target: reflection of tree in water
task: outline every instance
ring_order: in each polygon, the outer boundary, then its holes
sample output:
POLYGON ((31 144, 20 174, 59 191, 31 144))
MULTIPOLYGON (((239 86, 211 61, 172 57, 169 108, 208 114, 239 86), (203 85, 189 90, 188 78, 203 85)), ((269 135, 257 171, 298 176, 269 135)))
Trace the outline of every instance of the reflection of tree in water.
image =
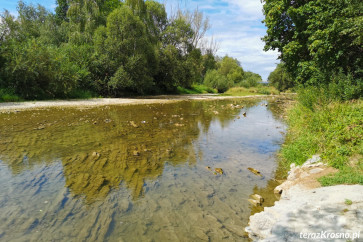
POLYGON ((162 174, 166 162, 172 165, 185 164, 194 165, 202 154, 195 149, 192 142, 200 136, 200 131, 207 132, 213 120, 217 120, 224 128, 231 122, 241 110, 237 105, 248 107, 254 105, 257 101, 230 101, 187 101, 169 104, 121 106, 86 109, 57 109, 25 111, 19 113, 1 114, 0 119, 1 130, 0 157, 11 169, 15 175, 27 169, 31 169, 34 165, 45 162, 50 163, 56 160, 62 160, 66 185, 74 196, 84 196, 88 202, 105 197, 111 189, 116 189, 121 183, 129 189, 135 199, 142 195, 145 180, 154 179, 162 174))

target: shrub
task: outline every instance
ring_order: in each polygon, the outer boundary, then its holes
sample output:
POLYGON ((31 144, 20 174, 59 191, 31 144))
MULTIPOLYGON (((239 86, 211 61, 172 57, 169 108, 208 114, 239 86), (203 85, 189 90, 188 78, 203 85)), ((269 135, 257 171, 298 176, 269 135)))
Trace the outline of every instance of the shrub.
POLYGON ((232 88, 233 83, 229 80, 225 76, 221 74, 216 70, 209 70, 206 74, 204 81, 204 84, 208 87, 218 89, 216 90, 220 93, 226 92, 231 86, 232 88))

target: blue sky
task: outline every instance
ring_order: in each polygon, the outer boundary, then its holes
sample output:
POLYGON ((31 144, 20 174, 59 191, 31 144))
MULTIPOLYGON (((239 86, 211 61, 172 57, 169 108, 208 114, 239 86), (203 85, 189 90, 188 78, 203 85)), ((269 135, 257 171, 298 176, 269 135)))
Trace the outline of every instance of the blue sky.
MULTIPOLYGON (((207 16, 208 16, 211 24, 211 28, 207 34, 207 38, 213 37, 219 44, 219 50, 217 54, 221 56, 228 55, 237 59, 241 62, 242 66, 245 71, 252 71, 261 75, 263 80, 267 80, 269 73, 275 69, 276 65, 279 61, 277 59, 278 53, 275 51, 263 52, 264 43, 260 39, 266 34, 266 29, 261 22, 263 20, 262 5, 260 0, 157 0, 166 4, 168 13, 178 6, 183 9, 193 10, 197 8, 207 16)), ((0 10, 6 9, 15 15, 17 2, 16 0, 0 0, 0 10)), ((26 3, 40 4, 52 11, 55 7, 55 0, 25 0, 26 3)))

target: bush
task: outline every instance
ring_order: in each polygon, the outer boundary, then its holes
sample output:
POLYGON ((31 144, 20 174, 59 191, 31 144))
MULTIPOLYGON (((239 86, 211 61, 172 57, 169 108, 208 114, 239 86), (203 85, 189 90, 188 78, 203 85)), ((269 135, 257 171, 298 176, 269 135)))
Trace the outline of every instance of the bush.
POLYGON ((229 80, 225 76, 221 74, 216 70, 209 70, 206 74, 204 81, 204 84, 208 87, 218 89, 216 90, 220 93, 226 92, 231 86, 232 88, 233 83, 229 80))
POLYGON ((3 75, 7 81, 4 85, 11 88, 18 94, 27 99, 38 98, 46 98, 63 97, 67 95, 77 84, 79 68, 70 62, 66 55, 61 52, 57 48, 50 46, 45 46, 33 39, 22 44, 18 44, 13 47, 12 53, 7 53, 6 57, 8 61, 5 66, 3 75))
POLYGON ((19 96, 15 95, 13 90, 5 89, 0 89, 0 102, 14 102, 21 101, 21 98, 19 96))

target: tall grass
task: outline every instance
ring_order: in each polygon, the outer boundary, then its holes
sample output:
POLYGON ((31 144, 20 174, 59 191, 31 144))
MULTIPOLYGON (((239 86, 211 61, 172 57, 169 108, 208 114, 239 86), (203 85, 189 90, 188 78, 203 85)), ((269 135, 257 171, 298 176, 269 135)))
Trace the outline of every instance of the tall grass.
POLYGON ((264 86, 260 85, 262 86, 250 87, 251 88, 240 87, 235 87, 231 88, 224 93, 223 95, 238 96, 258 95, 269 95, 273 94, 274 95, 278 95, 279 93, 279 92, 276 88, 272 87, 264 86))
POLYGON ((333 176, 325 177, 320 180, 323 185, 328 185, 346 183, 358 183, 363 184, 363 167, 362 163, 363 151, 363 101, 359 99, 344 101, 342 97, 333 94, 335 86, 320 88, 313 87, 301 89, 298 93, 298 101, 294 107, 288 111, 288 117, 289 131, 281 151, 283 165, 287 168, 291 163, 302 164, 314 154, 320 154, 323 160, 331 166, 341 170, 333 176))

